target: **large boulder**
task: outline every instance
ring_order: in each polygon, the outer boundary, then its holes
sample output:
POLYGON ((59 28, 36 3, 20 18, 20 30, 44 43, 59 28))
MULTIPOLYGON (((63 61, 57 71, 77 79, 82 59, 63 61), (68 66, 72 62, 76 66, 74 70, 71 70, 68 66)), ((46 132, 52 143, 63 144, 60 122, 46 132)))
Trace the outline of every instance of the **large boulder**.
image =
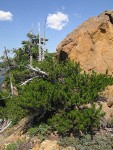
POLYGON ((69 34, 58 46, 57 49, 57 53, 61 61, 66 59, 67 58, 68 58, 76 62, 79 62, 82 68, 87 71, 95 70, 96 71, 99 73, 105 73, 107 68, 108 70, 108 71, 111 75, 113 72, 113 11, 105 11, 105 12, 101 14, 98 16, 90 18, 81 25, 76 29, 69 34))

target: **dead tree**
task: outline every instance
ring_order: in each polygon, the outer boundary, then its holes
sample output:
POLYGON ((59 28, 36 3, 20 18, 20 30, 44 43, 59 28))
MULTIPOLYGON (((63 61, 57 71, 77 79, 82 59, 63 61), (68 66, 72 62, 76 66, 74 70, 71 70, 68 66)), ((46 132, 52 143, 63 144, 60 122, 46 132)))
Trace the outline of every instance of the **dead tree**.
POLYGON ((13 88, 14 90, 12 79, 12 75, 10 71, 11 67, 10 60, 9 62, 8 52, 6 48, 5 47, 5 51, 4 52, 6 60, 5 60, 8 68, 9 70, 8 69, 9 73, 10 83, 11 94, 13 97, 14 93, 14 91, 13 88))
POLYGON ((21 86, 25 85, 29 82, 33 80, 35 78, 43 78, 48 77, 48 74, 40 69, 41 68, 34 68, 33 66, 29 65, 27 66, 26 66, 30 71, 34 73, 33 77, 32 77, 28 79, 22 83, 21 82, 21 86))

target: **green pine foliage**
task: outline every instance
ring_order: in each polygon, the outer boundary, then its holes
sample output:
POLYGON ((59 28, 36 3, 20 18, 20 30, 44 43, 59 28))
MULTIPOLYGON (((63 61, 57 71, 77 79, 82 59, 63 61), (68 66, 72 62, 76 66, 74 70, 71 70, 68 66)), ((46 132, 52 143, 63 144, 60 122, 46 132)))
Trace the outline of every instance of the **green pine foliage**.
POLYGON ((80 135, 80 132, 93 134, 93 130, 99 126, 100 118, 104 116, 104 113, 101 112, 101 106, 97 109, 95 104, 99 99, 100 95, 98 94, 101 92, 109 85, 113 84, 113 79, 111 76, 104 74, 98 74, 94 72, 87 74, 86 72, 82 73, 79 64, 74 63, 69 61, 60 63, 58 62, 53 63, 53 61, 45 61, 41 63, 37 63, 37 67, 38 66, 45 71, 48 72, 48 77, 35 79, 31 82, 26 85, 21 87, 19 92, 19 96, 13 99, 13 98, 6 103, 6 107, 8 108, 8 117, 15 120, 14 122, 18 122, 16 121, 27 115, 31 116, 35 118, 35 124, 45 123, 51 126, 52 130, 57 132, 62 136, 66 135, 70 135, 71 133, 80 135), (90 107, 86 106, 90 103, 90 107))

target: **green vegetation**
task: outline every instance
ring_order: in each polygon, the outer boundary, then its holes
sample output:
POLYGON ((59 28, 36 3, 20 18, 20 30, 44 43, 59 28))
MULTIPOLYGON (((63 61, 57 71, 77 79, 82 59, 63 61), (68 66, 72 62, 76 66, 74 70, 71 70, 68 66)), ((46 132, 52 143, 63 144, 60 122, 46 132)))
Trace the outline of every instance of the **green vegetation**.
POLYGON ((51 130, 51 126, 48 125, 44 123, 39 124, 37 127, 36 125, 28 129, 28 133, 30 136, 31 137, 38 136, 38 137, 40 141, 41 142, 46 139, 47 139, 47 136, 51 133, 49 131, 51 130))
POLYGON ((66 137, 62 138, 59 140, 59 144, 64 147, 71 146, 78 150, 112 150, 111 143, 112 143, 112 139, 110 135, 109 134, 106 136, 96 135, 93 141, 91 140, 90 139, 90 135, 86 135, 80 139, 75 138, 71 137, 66 137))
POLYGON ((16 50, 14 58, 10 62, 11 65, 15 65, 11 69, 6 75, 5 83, 7 84, 8 90, 0 96, 4 94, 8 96, 10 92, 9 90, 11 82, 17 88, 19 95, 17 96, 12 95, 4 100, 5 106, 1 106, 0 113, 0 117, 10 118, 14 124, 18 122, 21 119, 26 116, 30 116, 31 128, 27 130, 30 134, 34 135, 40 132, 42 135, 47 134, 47 131, 50 130, 50 132, 56 131, 60 135, 63 137, 65 136, 69 136, 73 133, 73 136, 81 136, 81 134, 90 134, 93 139, 93 131, 99 127, 100 118, 104 116, 104 113, 101 111, 102 107, 100 104, 97 109, 96 104, 100 98, 100 93, 109 85, 113 85, 113 79, 106 71, 106 74, 98 74, 94 71, 89 74, 85 72, 81 72, 81 69, 79 64, 73 62, 67 61, 60 62, 57 60, 50 54, 46 52, 45 60, 41 61, 37 60, 36 54, 38 47, 32 45, 32 52, 27 50, 30 44, 25 42, 23 48, 16 50), (32 63, 33 67, 38 68, 47 73, 47 75, 40 75, 36 78, 32 78, 38 75, 30 70, 26 66, 29 62, 28 58, 30 54, 28 53, 32 53, 33 59, 32 63), (29 79, 29 77, 33 79, 25 85, 21 86, 19 85, 22 83, 29 79))
POLYGON ((23 145, 23 141, 18 140, 18 141, 15 142, 7 145, 6 150, 17 150, 21 149, 22 145, 23 145))
POLYGON ((16 143, 11 143, 13 144, 9 144, 6 149, 7 150, 16 150, 17 146, 16 143))

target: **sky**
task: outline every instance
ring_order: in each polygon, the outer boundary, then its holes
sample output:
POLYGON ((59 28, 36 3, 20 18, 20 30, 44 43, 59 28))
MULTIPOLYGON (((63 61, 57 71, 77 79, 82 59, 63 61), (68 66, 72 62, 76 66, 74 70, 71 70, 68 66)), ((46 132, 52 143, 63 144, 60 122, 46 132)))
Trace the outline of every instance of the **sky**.
POLYGON ((46 46, 49 52, 55 52, 58 45, 66 36, 68 34, 89 18, 98 15, 106 10, 113 10, 113 0, 0 0, 0 56, 3 55, 4 47, 11 50, 12 49, 21 47, 21 41, 26 40, 27 40, 26 34, 31 31, 32 28, 36 36, 38 33, 38 22, 40 22, 40 28, 41 36, 43 36, 44 34, 44 26, 46 25, 45 32, 45 36, 49 39, 46 46))

